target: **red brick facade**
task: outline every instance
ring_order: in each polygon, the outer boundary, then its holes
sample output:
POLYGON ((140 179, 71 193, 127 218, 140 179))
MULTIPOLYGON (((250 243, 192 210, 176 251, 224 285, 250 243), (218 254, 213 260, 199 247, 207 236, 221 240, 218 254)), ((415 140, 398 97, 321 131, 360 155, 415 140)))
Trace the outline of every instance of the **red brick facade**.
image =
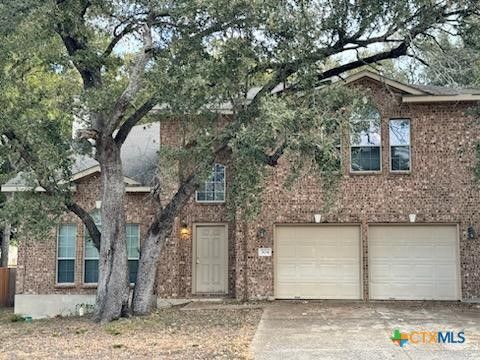
MULTIPOLYGON (((20 239, 17 268, 16 294, 95 294, 95 286, 83 283, 84 241, 84 227, 81 221, 72 213, 68 213, 61 218, 62 223, 77 225, 75 273, 75 286, 69 285, 56 284, 56 262, 57 240, 57 229, 52 230, 49 238, 39 240, 20 239)), ((125 209, 128 223, 140 224, 140 238, 146 233, 149 223, 152 218, 152 210, 146 193, 127 193, 125 209)), ((99 178, 98 173, 81 180, 77 185, 76 200, 87 211, 95 210, 96 201, 101 199, 99 188, 99 178)))
MULTIPOLYGON (((384 223, 408 223, 408 214, 417 212, 417 223, 431 224, 438 223, 459 224, 462 299, 480 298, 480 239, 467 240, 467 227, 471 225, 480 233, 480 184, 474 179, 475 147, 480 140, 480 125, 465 113, 474 103, 458 102, 403 104, 399 95, 372 81, 362 81, 358 84, 369 88, 382 118, 382 172, 364 175, 350 173, 348 140, 342 144, 342 177, 334 206, 322 215, 327 223, 352 223, 361 225, 363 252, 362 261, 363 297, 368 300, 368 225, 384 223), (412 171, 407 174, 393 174, 389 169, 388 119, 399 117, 411 119, 412 171)), ((197 223, 227 223, 229 231, 229 262, 228 273, 229 295, 241 299, 269 298, 274 296, 274 257, 258 257, 258 247, 274 247, 274 224, 313 223, 313 214, 322 211, 322 190, 314 176, 302 178, 289 192, 282 186, 289 166, 282 160, 269 180, 263 196, 263 207, 258 217, 251 221, 229 220, 225 204, 208 205, 196 203, 192 198, 177 219, 172 238, 168 241, 160 262, 157 279, 157 292, 159 297, 183 298, 192 296, 192 238, 180 239, 180 224, 186 223, 190 229, 197 223), (257 232, 261 228, 266 230, 266 237, 258 238, 257 232)), ((83 227, 73 215, 65 215, 65 221, 78 223, 76 276, 77 284, 67 289, 55 287, 55 236, 40 242, 22 243, 19 250, 17 292, 27 294, 44 293, 81 293, 94 291, 82 285, 83 227)), ((141 237, 145 234, 152 212, 145 195, 129 193, 127 197, 127 221, 141 224, 141 237)), ((98 179, 93 177, 78 185, 77 195, 80 204, 92 210, 98 197, 98 179)), ((174 122, 166 122, 161 125, 161 144, 175 143, 179 136, 174 122)))

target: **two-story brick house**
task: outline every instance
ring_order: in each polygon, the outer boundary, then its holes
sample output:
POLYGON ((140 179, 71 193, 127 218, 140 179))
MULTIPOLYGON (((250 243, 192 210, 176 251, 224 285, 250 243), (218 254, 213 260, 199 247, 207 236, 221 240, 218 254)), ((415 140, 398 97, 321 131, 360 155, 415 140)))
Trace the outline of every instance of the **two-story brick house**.
MULTIPOLYGON (((176 220, 175 229, 164 250, 158 270, 156 291, 159 298, 183 299, 200 296, 228 296, 240 299, 322 299, 475 300, 480 298, 480 185, 474 177, 475 147, 480 141, 480 124, 469 115, 469 111, 480 104, 480 91, 406 85, 365 71, 346 79, 347 86, 362 86, 372 96, 375 109, 360 133, 344 138, 341 145, 341 178, 334 205, 323 214, 322 191, 313 175, 302 178, 289 191, 282 186, 289 169, 285 159, 274 169, 263 194, 260 214, 253 220, 240 219, 229 220, 225 204, 228 187, 229 169, 221 164, 216 165, 211 179, 190 200, 176 220)), ((17 295, 18 312, 30 311, 32 301, 63 301, 66 308, 93 298, 94 285, 87 282, 86 273, 95 265, 88 262, 83 225, 71 215, 67 215, 54 236, 40 244, 24 242, 20 244, 18 264, 17 295), (61 254, 68 253, 71 263, 63 264, 61 254), (58 272, 65 267, 67 275, 58 272)), ((151 217, 151 210, 146 199, 147 194, 136 191, 127 194, 127 221, 132 225, 131 248, 142 237, 151 217)), ((94 210, 98 194, 98 173, 76 179, 78 200, 88 209, 94 210)), ((163 121, 160 125, 160 144, 175 143, 176 123, 163 121)), ((135 272, 135 259, 133 255, 131 273, 135 272)), ((140 181, 130 187, 145 187, 140 181)))

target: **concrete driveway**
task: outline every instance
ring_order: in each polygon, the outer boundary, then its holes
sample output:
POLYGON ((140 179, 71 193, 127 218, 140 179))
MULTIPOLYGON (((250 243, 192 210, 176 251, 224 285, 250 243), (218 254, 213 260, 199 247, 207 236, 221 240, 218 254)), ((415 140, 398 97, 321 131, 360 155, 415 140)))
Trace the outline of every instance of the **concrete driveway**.
POLYGON ((350 302, 328 301, 310 302, 276 301, 266 307, 252 344, 252 352, 255 359, 369 359, 480 359, 480 305, 444 302, 350 302), (459 341, 458 332, 464 331, 465 343, 428 343, 436 334, 425 336, 427 344, 423 344, 423 332, 439 332, 454 331, 453 340, 459 341), (390 339, 395 329, 403 333, 417 332, 402 348, 390 339))

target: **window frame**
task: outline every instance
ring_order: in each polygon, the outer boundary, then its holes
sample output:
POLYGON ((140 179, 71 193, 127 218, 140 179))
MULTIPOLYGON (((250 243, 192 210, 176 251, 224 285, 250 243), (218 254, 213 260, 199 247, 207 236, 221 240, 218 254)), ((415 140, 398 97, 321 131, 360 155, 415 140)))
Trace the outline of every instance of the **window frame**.
MULTIPOLYGON (((383 138, 382 131, 382 118, 380 112, 375 108, 374 110, 378 113, 379 129, 380 141, 379 145, 366 145, 362 146, 352 145, 352 133, 350 128, 349 135, 349 173, 354 175, 377 174, 381 174, 383 170, 383 153, 382 155, 383 149, 382 142, 383 138), (367 148, 365 147, 372 148, 379 148, 379 170, 354 170, 352 167, 353 162, 352 161, 352 149, 355 148, 367 148)), ((371 123, 375 119, 363 119, 358 121, 364 121, 364 122, 368 121, 371 123)))
POLYGON ((71 286, 76 284, 76 267, 77 261, 76 257, 77 253, 77 245, 78 227, 76 223, 61 223, 57 228, 56 256, 55 269, 55 286, 71 286), (59 249, 60 229, 63 226, 72 226, 75 228, 74 245, 74 254, 73 258, 71 257, 64 257, 60 258, 58 253, 59 249), (74 273, 73 274, 73 282, 58 282, 59 268, 59 260, 73 260, 74 264, 73 269, 74 273))
MULTIPOLYGON (((130 225, 136 225, 137 227, 137 231, 138 249, 138 256, 135 258, 129 256, 128 253, 128 242, 127 245, 127 268, 128 266, 128 261, 137 260, 135 261, 139 262, 140 256, 140 239, 141 232, 140 227, 141 227, 139 223, 126 223, 126 227, 130 225)), ((131 283, 130 281, 130 285, 134 285, 136 283, 131 283)), ((137 264, 137 271, 138 269, 138 262, 137 264)), ((131 271, 128 268, 129 272, 131 271)))
POLYGON ((388 122, 389 150, 389 170, 391 173, 398 174, 410 174, 412 170, 412 123, 411 118, 404 117, 397 117, 393 118, 390 118, 388 122), (393 120, 407 120, 409 123, 409 145, 395 145, 391 145, 390 129, 390 122, 393 120), (406 147, 408 146, 409 152, 409 170, 393 170, 392 167, 392 147, 399 147, 401 146, 406 147))
MULTIPOLYGON (((226 202, 226 178, 227 174, 226 170, 226 166, 220 163, 214 163, 212 171, 210 175, 212 174, 215 169, 216 166, 218 165, 223 167, 224 177, 223 176, 224 199, 222 200, 200 200, 198 199, 198 195, 199 191, 197 189, 195 192, 195 202, 201 204, 221 204, 226 202)), ((203 183, 204 186, 209 181, 205 180, 203 183)))
MULTIPOLYGON (((97 286, 98 282, 85 282, 86 268, 85 263, 86 265, 86 260, 97 260, 99 265, 100 255, 100 254, 98 250, 97 249, 98 254, 97 258, 88 257, 86 256, 86 252, 87 236, 89 236, 88 231, 88 230, 85 225, 83 228, 84 233, 83 234, 83 259, 82 264, 83 262, 82 268, 83 266, 82 273, 82 284, 85 286, 90 286, 94 287, 97 286)), ((95 209, 94 211, 90 213, 91 217, 97 210, 100 217, 99 223, 96 223, 96 227, 101 226, 101 212, 99 209, 95 209)))

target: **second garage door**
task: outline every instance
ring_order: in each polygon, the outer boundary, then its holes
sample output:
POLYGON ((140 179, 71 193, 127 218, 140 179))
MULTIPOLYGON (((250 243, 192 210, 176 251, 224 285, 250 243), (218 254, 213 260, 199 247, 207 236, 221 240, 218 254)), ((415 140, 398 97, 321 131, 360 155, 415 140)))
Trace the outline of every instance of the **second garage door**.
POLYGON ((451 226, 433 225, 429 226, 409 225, 400 225, 398 226, 370 226, 368 236, 369 264, 369 286, 371 299, 428 300, 460 300, 458 274, 457 227, 451 226))
POLYGON ((275 290, 276 297, 280 299, 361 299, 360 284, 360 232, 358 226, 335 226, 276 226, 276 267, 275 290))

